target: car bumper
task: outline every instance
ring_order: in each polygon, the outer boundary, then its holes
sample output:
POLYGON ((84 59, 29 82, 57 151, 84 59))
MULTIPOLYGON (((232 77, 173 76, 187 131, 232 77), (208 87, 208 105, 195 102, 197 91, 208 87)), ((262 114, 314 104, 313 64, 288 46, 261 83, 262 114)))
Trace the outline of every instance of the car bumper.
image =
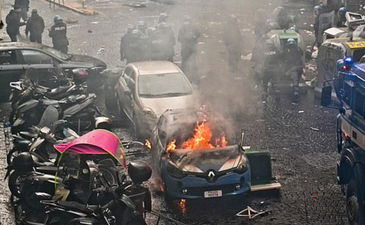
POLYGON ((180 199, 198 199, 205 198, 205 192, 210 191, 222 191, 222 197, 229 196, 234 196, 243 194, 250 191, 251 177, 250 170, 242 174, 232 173, 228 173, 219 177, 213 182, 208 180, 208 178, 197 177, 192 175, 189 175, 181 179, 174 178, 167 173, 166 167, 161 169, 163 180, 165 184, 166 193, 173 198, 180 199))

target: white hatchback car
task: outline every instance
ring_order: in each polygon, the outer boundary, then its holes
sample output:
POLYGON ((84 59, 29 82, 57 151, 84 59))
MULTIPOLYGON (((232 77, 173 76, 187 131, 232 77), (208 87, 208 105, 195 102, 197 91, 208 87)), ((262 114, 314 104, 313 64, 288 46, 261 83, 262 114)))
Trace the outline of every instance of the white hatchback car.
POLYGON ((117 103, 120 113, 123 113, 132 122, 134 131, 135 137, 139 139, 143 139, 149 136, 158 119, 163 112, 169 109, 177 109, 196 108, 198 105, 197 97, 191 84, 180 68, 171 62, 165 61, 145 61, 127 64, 116 86, 117 103))

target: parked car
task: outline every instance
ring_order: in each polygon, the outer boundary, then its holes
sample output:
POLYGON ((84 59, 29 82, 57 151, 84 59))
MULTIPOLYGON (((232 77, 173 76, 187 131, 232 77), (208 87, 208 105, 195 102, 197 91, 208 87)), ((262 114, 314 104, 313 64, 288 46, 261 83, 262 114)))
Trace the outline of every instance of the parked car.
POLYGON ((187 108, 195 108, 197 100, 193 88, 189 81, 182 71, 176 65, 171 62, 165 61, 145 61, 128 64, 124 70, 116 86, 117 102, 120 113, 126 116, 132 123, 135 137, 142 140, 149 135, 161 114, 168 109, 187 108))
POLYGON ((45 45, 27 42, 11 42, 7 43, 0 43, 0 75, 1 79, 0 88, 0 100, 7 100, 10 93, 10 87, 8 83, 19 80, 20 76, 30 67, 34 68, 37 72, 35 81, 44 79, 45 80, 49 79, 50 74, 50 70, 52 70, 56 67, 61 68, 66 76, 72 69, 81 68, 87 68, 89 73, 88 82, 91 90, 97 87, 97 84, 102 84, 99 73, 106 68, 106 64, 101 60, 88 56, 84 55, 66 54, 45 45))
MULTIPOLYGON (((181 110, 167 110, 160 118, 150 137, 153 169, 156 176, 162 183, 166 200, 206 198, 239 195, 250 191, 251 175, 251 171, 249 168, 249 163, 242 146, 233 143, 235 142, 233 134, 228 132, 223 125, 224 121, 208 119, 205 129, 196 128, 198 120, 201 125, 205 119, 200 113, 181 110), (193 137, 192 133, 197 130, 205 131, 209 128, 208 134, 211 133, 211 144, 216 145, 209 148, 199 149, 192 149, 188 147, 184 147, 184 143, 193 137), (218 146, 216 141, 224 130, 226 139, 222 140, 218 146), (222 142, 228 141, 227 146, 222 142), (174 149, 171 148, 173 142, 174 144, 174 149)), ((194 142, 198 142, 203 139, 196 136, 194 142)))

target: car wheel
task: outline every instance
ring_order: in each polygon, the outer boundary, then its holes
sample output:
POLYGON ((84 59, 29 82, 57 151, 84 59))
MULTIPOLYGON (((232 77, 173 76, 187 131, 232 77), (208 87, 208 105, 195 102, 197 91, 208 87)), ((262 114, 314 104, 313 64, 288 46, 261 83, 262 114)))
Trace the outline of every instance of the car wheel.
POLYGON ((349 223, 349 224, 353 225, 357 225, 364 224, 365 220, 364 209, 364 204, 362 200, 360 199, 362 198, 360 190, 356 181, 355 178, 352 178, 349 183, 347 188, 346 199, 346 206, 349 223))

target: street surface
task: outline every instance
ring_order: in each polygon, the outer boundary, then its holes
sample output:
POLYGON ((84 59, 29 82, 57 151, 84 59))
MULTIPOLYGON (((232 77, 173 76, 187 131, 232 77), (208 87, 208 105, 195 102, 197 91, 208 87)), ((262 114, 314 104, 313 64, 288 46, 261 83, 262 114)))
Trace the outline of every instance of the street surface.
MULTIPOLYGON (((246 133, 246 144, 255 149, 268 150, 272 153, 274 174, 282 185, 280 193, 263 193, 229 199, 212 199, 201 201, 186 202, 185 208, 181 209, 178 203, 167 206, 161 194, 154 192, 154 179, 150 180, 148 184, 153 194, 153 209, 167 216, 188 224, 253 224, 257 225, 278 224, 305 224, 322 225, 347 224, 345 201, 336 180, 336 163, 335 122, 337 111, 321 107, 311 90, 301 96, 300 104, 294 105, 290 102, 289 94, 283 95, 280 103, 276 105, 269 99, 266 105, 259 100, 260 94, 251 70, 251 62, 245 58, 252 50, 254 43, 253 27, 257 8, 265 8, 269 14, 278 5, 286 3, 282 0, 233 0, 229 1, 215 0, 188 0, 182 1, 170 0, 171 4, 163 4, 151 1, 145 2, 146 7, 134 7, 123 5, 136 2, 123 0, 86 0, 86 4, 98 11, 97 15, 87 16, 59 7, 51 9, 45 0, 31 1, 31 9, 36 8, 45 21, 46 29, 51 27, 54 15, 60 15, 68 25, 69 53, 85 54, 105 60, 109 68, 125 64, 119 60, 119 49, 120 39, 129 23, 136 24, 141 20, 146 21, 148 26, 154 26, 159 14, 166 11, 169 16, 168 22, 174 25, 175 38, 185 15, 190 15, 200 28, 202 36, 199 42, 198 73, 201 79, 201 101, 227 118, 239 138, 242 131, 246 133), (240 72, 236 74, 230 73, 227 67, 227 54, 222 41, 222 27, 228 15, 233 13, 238 17, 244 40, 240 72), (235 217, 236 213, 248 206, 258 211, 268 211, 252 220, 242 217, 235 217)), ((311 33, 312 13, 313 3, 307 0, 290 0, 286 6, 290 13, 299 16, 298 28, 309 46, 313 40, 311 33)), ((0 220, 1 224, 11 224, 12 217, 9 205, 9 195, 7 189, 7 182, 1 182, 1 211, 0 220)), ((147 150, 132 150, 127 152, 128 160, 151 161, 147 150)), ((5 167, 5 147, 2 129, 0 127, 0 169, 5 167)), ((121 127, 116 129, 117 136, 126 140, 130 139, 130 134, 127 128, 121 127)), ((115 113, 111 115, 102 105, 104 99, 100 97, 100 104, 106 113, 118 124, 124 124, 115 113)), ((3 0, 3 14, 5 18, 13 3, 13 0, 3 0)), ((47 29, 43 36, 43 43, 52 46, 47 29)), ((147 224, 155 224, 158 218, 148 214, 147 224)), ((4 28, 0 33, 0 37, 9 40, 4 28)), ((1 118, 6 117, 6 105, 1 109, 1 118)), ((179 53, 180 44, 176 44, 174 52, 179 53)), ((159 224, 173 224, 162 219, 159 224)), ((174 60, 179 61, 181 57, 177 55, 174 60)), ((4 170, 0 170, 0 176, 4 176, 4 170)), ((24 38, 24 27, 20 31, 24 38)))

